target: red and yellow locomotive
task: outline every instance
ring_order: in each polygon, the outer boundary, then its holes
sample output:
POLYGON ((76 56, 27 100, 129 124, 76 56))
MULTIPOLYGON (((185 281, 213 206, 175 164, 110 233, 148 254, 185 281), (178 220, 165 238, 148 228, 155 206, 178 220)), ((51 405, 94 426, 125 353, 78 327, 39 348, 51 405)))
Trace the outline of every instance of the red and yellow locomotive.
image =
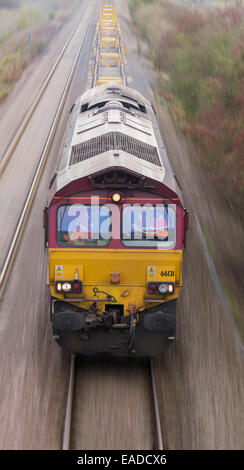
MULTIPOLYGON (((176 305, 182 282, 182 251, 184 247, 188 220, 188 215, 183 206, 181 190, 171 169, 158 127, 153 107, 141 94, 115 80, 111 81, 111 70, 108 82, 88 90, 78 99, 73 108, 63 151, 56 176, 52 184, 49 204, 46 210, 46 237, 49 261, 48 281, 51 297, 51 318, 54 337, 62 348, 76 354, 101 354, 151 356, 161 354, 175 338, 176 305)), ((117 28, 114 33, 118 41, 117 28)))

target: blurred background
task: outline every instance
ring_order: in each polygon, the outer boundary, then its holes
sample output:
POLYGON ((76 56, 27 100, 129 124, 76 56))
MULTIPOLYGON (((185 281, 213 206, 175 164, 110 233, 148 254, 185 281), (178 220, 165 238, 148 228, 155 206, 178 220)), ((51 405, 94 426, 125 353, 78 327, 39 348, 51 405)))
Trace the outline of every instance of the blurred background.
MULTIPOLYGON (((186 207, 190 210, 190 227, 184 259, 184 283, 177 311, 177 339, 163 357, 155 359, 155 373, 164 446, 169 449, 244 449, 244 373, 243 352, 244 330, 244 7, 243 1, 221 0, 113 0, 122 34, 128 68, 128 83, 153 101, 168 156, 182 188, 186 207)), ((42 211, 47 199, 49 183, 54 171, 73 102, 87 88, 92 71, 90 65, 93 41, 100 8, 104 2, 92 0, 0 0, 0 161, 53 64, 78 21, 78 27, 48 86, 25 132, 0 178, 0 258, 2 263, 13 234, 24 200, 86 26, 84 43, 50 152, 0 304, 0 449, 59 449, 62 434, 69 367, 69 360, 53 341, 49 319, 48 293, 46 286, 47 257, 43 244, 42 211)), ((143 362, 91 360, 80 362, 75 395, 73 449, 155 449, 149 378, 143 362)))
POLYGON ((77 5, 79 1, 57 0, 43 1, 33 0, 28 2, 20 0, 4 0, 0 2, 0 42, 1 49, 0 64, 0 101, 4 100, 8 95, 24 69, 28 66, 30 62, 43 52, 51 40, 57 33, 67 20, 77 5))

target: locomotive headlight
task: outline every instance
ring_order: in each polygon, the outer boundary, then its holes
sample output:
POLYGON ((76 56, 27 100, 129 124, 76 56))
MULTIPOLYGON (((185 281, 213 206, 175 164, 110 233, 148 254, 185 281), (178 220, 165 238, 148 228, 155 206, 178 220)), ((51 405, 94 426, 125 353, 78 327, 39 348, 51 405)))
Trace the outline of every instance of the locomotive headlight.
POLYGON ((170 287, 166 284, 160 284, 158 288, 160 293, 164 294, 168 291, 168 287, 170 287))
POLYGON ((67 282, 66 282, 62 284, 62 289, 64 292, 68 292, 71 291, 72 287, 71 283, 67 282))
POLYGON ((121 194, 119 193, 113 193, 111 198, 113 202, 120 202, 121 198, 121 194))
POLYGON ((172 293, 174 289, 174 285, 173 284, 169 284, 168 287, 168 292, 171 293, 172 293))

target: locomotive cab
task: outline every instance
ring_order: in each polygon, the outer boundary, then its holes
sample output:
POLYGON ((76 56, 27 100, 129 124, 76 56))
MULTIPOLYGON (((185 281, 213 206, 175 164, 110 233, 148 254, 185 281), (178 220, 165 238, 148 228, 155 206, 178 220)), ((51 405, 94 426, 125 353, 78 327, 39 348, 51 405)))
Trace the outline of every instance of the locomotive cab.
MULTIPOLYGON (((49 208, 48 238, 49 254, 49 284, 51 295, 51 317, 54 337, 63 348, 78 354, 96 354, 107 353, 119 355, 133 355, 148 356, 160 354, 175 339, 176 311, 176 302, 182 282, 181 271, 184 228, 184 210, 177 195, 167 195, 168 189, 160 184, 160 193, 154 193, 157 185, 151 180, 141 180, 140 175, 132 175, 115 169, 112 176, 111 171, 91 177, 89 181, 94 188, 65 196, 55 196, 49 208), (122 184, 115 190, 112 183, 109 189, 103 188, 103 181, 113 180, 134 182, 132 190, 122 184), (138 190, 135 183, 136 178, 139 182, 138 190)), ((79 184, 84 188, 85 182, 81 180, 79 184)))

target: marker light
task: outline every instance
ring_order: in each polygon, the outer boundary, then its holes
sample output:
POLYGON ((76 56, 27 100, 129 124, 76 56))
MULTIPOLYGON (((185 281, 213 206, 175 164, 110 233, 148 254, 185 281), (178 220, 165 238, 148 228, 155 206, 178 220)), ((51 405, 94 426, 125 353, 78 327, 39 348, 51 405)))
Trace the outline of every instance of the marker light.
POLYGON ((119 193, 113 193, 111 198, 113 202, 119 202, 121 199, 121 194, 119 193))
POLYGON ((72 290, 76 292, 80 292, 81 290, 81 284, 79 283, 73 283, 73 285, 72 290))
POLYGON ((171 293, 172 293, 174 289, 174 285, 173 284, 169 284, 168 287, 168 292, 171 293))
POLYGON ((57 283, 56 287, 57 291, 62 291, 62 284, 61 283, 57 283))
POLYGON ((72 289, 72 285, 68 282, 66 282, 62 284, 62 289, 64 292, 68 292, 72 289))
POLYGON ((168 285, 166 284, 160 284, 158 288, 160 292, 161 293, 165 294, 168 290, 168 285))
POLYGON ((151 292, 155 292, 154 293, 158 291, 158 287, 157 284, 150 284, 150 288, 149 286, 151 292))

